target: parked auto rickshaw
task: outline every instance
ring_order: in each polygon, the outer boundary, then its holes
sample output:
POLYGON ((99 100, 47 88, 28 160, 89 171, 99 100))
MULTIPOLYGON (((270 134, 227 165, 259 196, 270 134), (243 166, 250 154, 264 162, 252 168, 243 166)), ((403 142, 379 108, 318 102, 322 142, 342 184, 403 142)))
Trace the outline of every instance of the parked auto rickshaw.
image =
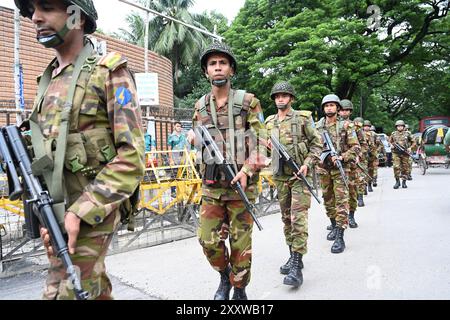
POLYGON ((426 172, 426 170, 432 167, 444 167, 448 169, 450 165, 450 154, 446 150, 444 144, 443 145, 445 135, 450 128, 446 126, 442 125, 435 125, 429 127, 425 129, 421 136, 420 143, 418 151, 419 159, 418 163, 423 176, 426 172))

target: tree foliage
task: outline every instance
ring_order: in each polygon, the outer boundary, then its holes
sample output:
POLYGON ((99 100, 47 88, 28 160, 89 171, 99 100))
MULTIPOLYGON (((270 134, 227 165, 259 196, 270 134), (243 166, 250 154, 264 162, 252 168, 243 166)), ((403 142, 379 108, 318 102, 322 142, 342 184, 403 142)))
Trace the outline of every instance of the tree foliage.
MULTIPOLYGON (((380 92, 395 78, 400 81, 402 75, 414 76, 410 72, 419 68, 427 70, 426 66, 444 60, 442 72, 448 74, 448 1, 389 0, 377 1, 380 11, 380 19, 378 28, 369 28, 369 23, 375 16, 367 11, 370 1, 337 0, 299 1, 248 0, 225 35, 227 41, 233 48, 238 58, 239 70, 236 79, 238 85, 255 93, 261 100, 269 113, 274 111, 269 96, 271 86, 278 80, 287 79, 295 86, 299 96, 299 105, 302 109, 317 110, 322 97, 332 91, 342 98, 360 98, 361 93, 371 95, 360 99, 368 105, 363 105, 366 114, 373 103, 380 103, 384 100, 380 92)), ((405 106, 397 110, 399 117, 411 108, 405 106)), ((397 112, 386 107, 382 112, 387 112, 390 117, 397 112)), ((420 86, 423 82, 415 81, 415 86, 420 86)), ((414 101, 414 105, 418 108, 418 101, 414 101)), ((411 106, 412 100, 408 100, 411 106)))

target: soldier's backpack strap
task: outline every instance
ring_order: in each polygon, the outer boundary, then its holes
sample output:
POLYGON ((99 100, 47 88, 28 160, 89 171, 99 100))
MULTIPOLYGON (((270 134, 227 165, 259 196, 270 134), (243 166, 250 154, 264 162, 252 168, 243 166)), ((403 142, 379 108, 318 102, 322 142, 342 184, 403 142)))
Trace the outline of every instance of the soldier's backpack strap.
POLYGON ((208 94, 203 96, 202 96, 199 101, 199 110, 198 110, 202 118, 208 117, 207 108, 208 107, 210 103, 209 104, 210 95, 208 94))
POLYGON ((241 116, 241 112, 243 107, 246 91, 242 90, 230 90, 230 93, 228 101, 228 110, 229 132, 229 147, 231 159, 236 173, 238 173, 238 169, 236 161, 236 143, 235 139, 236 135, 235 128, 235 116, 241 116))
MULTIPOLYGON (((95 60, 89 60, 94 54, 94 50, 91 44, 87 43, 76 60, 72 76, 72 81, 69 87, 68 93, 61 114, 61 121, 59 134, 56 143, 56 149, 54 159, 50 159, 46 152, 44 136, 38 124, 38 111, 40 111, 40 105, 36 105, 30 118, 30 125, 32 132, 32 143, 36 158, 32 165, 33 171, 36 175, 43 175, 51 196, 54 202, 52 206, 55 211, 59 223, 63 225, 65 212, 65 189, 63 183, 63 172, 67 143, 66 144, 69 131, 69 123, 73 105, 73 101, 78 80, 83 70, 87 71, 87 66, 95 64, 95 60)), ((38 103, 42 104, 43 98, 51 81, 53 68, 49 67, 45 72, 43 77, 40 82, 39 88, 38 103)))
POLYGON ((292 132, 294 148, 295 155, 296 159, 300 159, 299 146, 302 140, 302 132, 301 123, 299 120, 299 118, 301 114, 299 111, 293 110, 294 116, 293 114, 292 128, 292 132))

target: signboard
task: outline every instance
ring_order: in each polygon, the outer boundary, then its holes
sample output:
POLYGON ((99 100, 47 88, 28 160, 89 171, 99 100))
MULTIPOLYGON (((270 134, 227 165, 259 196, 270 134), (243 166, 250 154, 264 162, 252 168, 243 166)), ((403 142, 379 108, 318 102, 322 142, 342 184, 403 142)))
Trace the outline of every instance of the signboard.
POLYGON ((137 90, 139 99, 140 106, 155 106, 159 105, 159 92, 158 73, 136 73, 135 76, 137 86, 137 90))

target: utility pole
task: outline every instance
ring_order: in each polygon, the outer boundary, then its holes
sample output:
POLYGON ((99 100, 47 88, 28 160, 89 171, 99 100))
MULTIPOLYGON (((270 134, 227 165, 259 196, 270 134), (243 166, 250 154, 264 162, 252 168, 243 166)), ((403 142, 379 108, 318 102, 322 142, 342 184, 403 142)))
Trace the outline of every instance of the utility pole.
MULTIPOLYGON (((14 68, 15 90, 15 102, 16 110, 23 112, 22 98, 23 99, 22 93, 23 94, 21 70, 19 48, 20 50, 20 15, 19 10, 15 5, 14 14, 14 68)), ((17 112, 16 117, 17 125, 20 125, 23 120, 20 112, 17 112)))
POLYGON ((121 2, 137 8, 146 12, 147 16, 146 17, 145 42, 145 66, 146 74, 148 71, 148 45, 149 23, 149 14, 151 13, 153 14, 175 22, 183 25, 189 28, 197 31, 207 35, 215 39, 221 43, 224 38, 216 34, 208 31, 174 18, 161 13, 155 10, 142 6, 131 1, 125 0, 118 0, 121 2))

